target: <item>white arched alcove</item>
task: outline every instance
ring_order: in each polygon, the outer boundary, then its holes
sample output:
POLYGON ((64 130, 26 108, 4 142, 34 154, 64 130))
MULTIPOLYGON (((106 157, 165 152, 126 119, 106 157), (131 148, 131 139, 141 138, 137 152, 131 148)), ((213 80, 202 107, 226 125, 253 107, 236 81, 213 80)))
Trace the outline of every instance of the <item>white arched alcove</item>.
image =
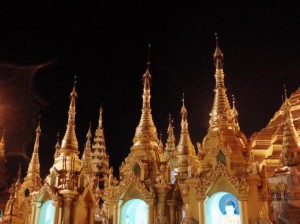
POLYGON ((132 199, 128 201, 127 201, 122 208, 121 219, 121 224, 148 224, 148 207, 146 203, 142 200, 138 199, 132 199))

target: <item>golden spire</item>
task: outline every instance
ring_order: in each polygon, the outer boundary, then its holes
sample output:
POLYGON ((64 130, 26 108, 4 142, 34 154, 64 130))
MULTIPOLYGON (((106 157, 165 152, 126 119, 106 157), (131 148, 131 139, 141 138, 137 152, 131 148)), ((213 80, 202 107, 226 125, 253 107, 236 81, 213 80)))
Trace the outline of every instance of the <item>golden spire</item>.
MULTIPOLYGON (((153 121, 151 113, 150 100, 151 97, 150 92, 151 75, 149 71, 150 63, 149 58, 148 56, 147 69, 143 77, 143 82, 144 86, 143 91, 143 97, 142 95, 143 100, 142 113, 140 121, 138 126, 136 129, 135 135, 133 141, 134 145, 148 145, 148 144, 157 146, 159 141, 158 138, 156 128, 153 121)), ((149 46, 149 51, 150 53, 150 44, 149 46)))
POLYGON ((103 125, 103 108, 101 104, 99 111, 99 115, 98 126, 95 132, 94 143, 93 148, 94 154, 95 156, 99 156, 101 153, 106 151, 105 141, 103 125))
POLYGON ((163 142, 162 139, 162 133, 160 133, 159 144, 159 152, 163 154, 164 148, 163 142))
POLYGON ((93 165, 91 159, 92 161, 91 155, 92 157, 91 142, 92 135, 91 132, 91 123, 90 123, 88 131, 86 137, 86 142, 84 151, 82 157, 82 165, 84 172, 91 173, 93 173, 93 165))
POLYGON ((182 100, 183 104, 181 110, 181 118, 182 116, 181 123, 181 132, 179 142, 177 146, 177 164, 176 171, 180 180, 186 179, 188 176, 188 171, 189 161, 191 157, 196 155, 194 147, 191 141, 190 136, 188 130, 187 111, 185 107, 184 100, 184 94, 182 100))
POLYGON ((219 47, 219 45, 218 36, 216 32, 215 34, 216 44, 216 48, 213 56, 214 58, 216 69, 223 69, 223 54, 219 47))
POLYGON ((94 137, 94 143, 92 147, 93 151, 93 153, 91 154, 94 171, 100 179, 99 178, 100 186, 103 187, 104 185, 104 179, 101 177, 108 175, 109 165, 109 157, 106 152, 106 148, 104 132, 103 123, 103 112, 104 112, 102 104, 101 105, 99 109, 99 115, 98 126, 95 132, 94 137))
POLYGON ((169 120, 168 131, 167 129, 168 136, 166 145, 166 149, 167 151, 174 150, 175 150, 174 145, 175 147, 175 139, 174 132, 173 121, 171 117, 171 114, 169 114, 169 120))
POLYGON ((92 136, 91 131, 91 121, 89 127, 86 137, 86 140, 87 138, 84 151, 82 157, 83 160, 90 156, 92 152, 91 149, 91 140, 92 136))
POLYGON ((284 121, 283 142, 283 156, 285 165, 290 166, 298 165, 300 162, 300 139, 294 125, 292 116, 291 111, 291 106, 288 98, 287 97, 287 93, 285 88, 285 93, 284 114, 284 121))
POLYGON ((226 93, 226 89, 224 83, 223 61, 223 54, 219 47, 218 38, 217 33, 216 36, 216 49, 213 56, 214 58, 216 69, 215 75, 216 85, 214 90, 215 94, 213 106, 212 110, 210 114, 211 118, 210 119, 210 128, 219 128, 222 126, 236 126, 234 122, 232 122, 232 117, 231 110, 228 99, 226 93))
POLYGON ((234 120, 232 121, 234 121, 236 126, 237 126, 237 127, 239 131, 239 124, 237 119, 238 115, 238 112, 235 105, 235 97, 236 96, 232 95, 232 107, 231 112, 233 113, 231 113, 234 120))
POLYGON ((103 118, 102 119, 103 109, 101 104, 99 111, 99 116, 98 127, 101 128, 102 128, 103 118))
POLYGON ((183 96, 182 102, 183 102, 181 110, 181 118, 182 116, 181 123, 181 132, 179 142, 177 146, 177 149, 178 155, 195 155, 195 150, 193 145, 191 141, 188 129, 187 112, 184 102, 184 93, 183 96))
POLYGON ((18 168, 18 174, 17 172, 18 175, 17 180, 15 184, 16 188, 18 188, 19 189, 21 184, 21 180, 22 168, 21 163, 19 163, 18 168))
POLYGON ((177 162, 176 156, 177 154, 175 142, 174 129, 172 124, 173 122, 171 116, 171 114, 169 114, 169 120, 168 131, 168 136, 165 149, 165 153, 170 162, 171 166, 172 169, 176 167, 176 160, 177 162))
POLYGON ((60 144, 60 135, 58 131, 57 136, 57 142, 55 146, 55 151, 54 158, 58 157, 59 155, 59 151, 61 147, 60 144))
POLYGON ((76 89, 76 75, 74 84, 73 89, 70 95, 70 104, 69 108, 68 117, 67 129, 64 137, 62 141, 61 150, 60 148, 60 153, 64 153, 66 154, 73 153, 78 154, 78 143, 75 132, 75 117, 76 111, 75 104, 77 96, 76 89))
POLYGON ((40 117, 39 115, 39 120, 38 125, 36 129, 36 136, 33 153, 29 165, 27 172, 27 177, 26 175, 25 180, 32 179, 34 182, 36 178, 36 177, 40 177, 40 170, 39 153, 39 141, 41 133, 40 122, 40 117))
POLYGON ((0 158, 4 158, 5 154, 5 129, 3 129, 2 136, 0 143, 0 158))

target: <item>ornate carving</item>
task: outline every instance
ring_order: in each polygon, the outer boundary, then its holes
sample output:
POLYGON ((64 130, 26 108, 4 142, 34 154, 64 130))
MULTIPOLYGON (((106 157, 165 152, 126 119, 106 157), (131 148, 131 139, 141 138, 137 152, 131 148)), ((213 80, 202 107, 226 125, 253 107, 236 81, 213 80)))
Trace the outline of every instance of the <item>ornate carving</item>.
POLYGON ((219 176, 223 176, 234 188, 235 190, 241 194, 248 193, 249 191, 249 186, 246 181, 244 177, 238 178, 230 174, 229 172, 223 164, 219 162, 215 168, 216 169, 211 170, 204 178, 199 179, 198 184, 196 188, 198 195, 204 196, 206 193, 208 189, 219 176))
POLYGON ((183 184, 181 185, 180 186, 180 190, 183 197, 187 196, 189 194, 190 190, 188 185, 184 184, 183 184))
POLYGON ((87 185, 81 196, 80 196, 78 201, 81 202, 79 201, 84 201, 86 197, 88 192, 90 193, 90 196, 94 204, 98 203, 97 202, 97 199, 95 194, 93 192, 92 185, 87 185))
POLYGON ((116 200, 114 199, 119 199, 122 193, 126 192, 131 185, 135 187, 142 195, 144 198, 149 199, 154 198, 155 196, 155 194, 152 188, 150 187, 149 191, 144 184, 132 173, 131 173, 122 181, 120 183, 117 188, 112 189, 112 191, 107 192, 106 198, 116 200))
POLYGON ((48 192, 48 193, 50 196, 52 201, 57 202, 58 202, 58 197, 56 193, 56 192, 57 191, 52 188, 50 188, 49 184, 46 182, 43 186, 37 193, 33 195, 32 200, 33 201, 38 201, 38 200, 40 196, 41 195, 42 195, 44 191, 48 192))

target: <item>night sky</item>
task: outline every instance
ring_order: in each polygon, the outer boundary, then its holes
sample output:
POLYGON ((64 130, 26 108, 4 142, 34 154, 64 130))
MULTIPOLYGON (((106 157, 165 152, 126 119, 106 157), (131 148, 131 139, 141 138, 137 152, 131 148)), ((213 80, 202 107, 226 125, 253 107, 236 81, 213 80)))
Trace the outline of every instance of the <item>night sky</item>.
POLYGON ((98 123, 99 107, 102 103, 104 110, 103 119, 107 150, 116 174, 122 161, 128 153, 141 115, 142 99, 142 76, 145 72, 148 52, 148 45, 151 44, 150 69, 152 75, 151 102, 153 120, 165 143, 167 137, 168 115, 172 114, 177 142, 179 138, 180 126, 180 110, 184 92, 192 143, 201 142, 207 131, 210 111, 212 107, 215 81, 214 74, 215 69, 212 56, 215 48, 215 33, 218 33, 221 48, 224 54, 225 83, 229 100, 234 93, 241 129, 249 138, 253 132, 261 130, 268 122, 281 105, 284 83, 289 95, 300 86, 300 9, 291 3, 283 5, 257 3, 253 1, 248 5, 231 4, 226 1, 207 3, 201 1, 194 3, 187 1, 154 3, 150 1, 123 2, 99 1, 99 5, 87 4, 81 5, 73 3, 54 5, 53 3, 43 4, 0 6, 0 128, 6 130, 7 155, 12 163, 23 159, 23 166, 26 173, 28 162, 24 157, 31 156, 39 113, 41 118, 40 160, 42 164, 42 177, 46 176, 53 161, 54 148, 59 131, 62 139, 66 129, 70 93, 76 76, 78 98, 77 102, 76 131, 81 153, 84 147, 86 134, 91 121, 93 133, 98 123))

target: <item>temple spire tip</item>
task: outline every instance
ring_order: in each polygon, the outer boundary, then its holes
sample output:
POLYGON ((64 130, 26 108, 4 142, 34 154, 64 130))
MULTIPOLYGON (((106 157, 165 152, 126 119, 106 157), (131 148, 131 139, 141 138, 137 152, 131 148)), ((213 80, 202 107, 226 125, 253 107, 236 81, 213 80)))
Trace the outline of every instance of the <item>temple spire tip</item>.
POLYGON ((149 69, 150 65, 150 56, 151 48, 151 44, 148 44, 148 50, 147 63, 147 69, 149 69))

